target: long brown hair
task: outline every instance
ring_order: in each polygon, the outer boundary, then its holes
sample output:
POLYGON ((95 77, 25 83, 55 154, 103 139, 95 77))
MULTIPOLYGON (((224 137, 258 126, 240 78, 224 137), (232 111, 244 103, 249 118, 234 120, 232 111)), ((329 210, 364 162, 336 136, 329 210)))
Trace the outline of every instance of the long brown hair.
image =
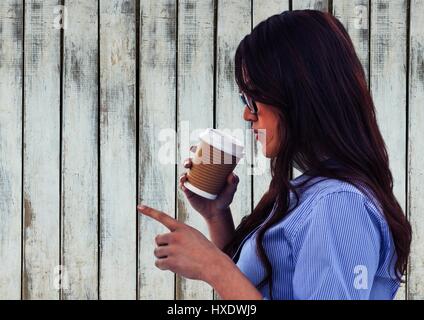
MULTIPOLYGON (((289 192, 294 192, 297 200, 296 207, 299 200, 298 190, 290 182, 291 165, 295 164, 303 171, 308 171, 308 176, 338 179, 352 184, 365 193, 377 200, 390 228, 393 237, 397 259, 395 265, 396 276, 399 281, 405 272, 410 249, 412 228, 393 193, 393 178, 390 170, 387 150, 376 120, 375 107, 367 85, 365 73, 347 31, 339 21, 329 13, 313 10, 294 10, 271 16, 257 25, 240 43, 235 54, 235 78, 239 88, 257 101, 277 107, 280 119, 280 150, 276 157, 271 159, 271 181, 269 187, 251 214, 242 219, 232 240, 223 250, 232 257, 246 235, 269 218, 259 229, 256 240, 257 251, 266 271, 266 277, 257 285, 258 289, 268 282, 272 298, 272 267, 262 244, 265 231, 289 214, 289 192), (323 157, 337 160, 338 166, 331 168, 323 164, 323 157), (276 206, 272 217, 268 217, 275 202, 276 206)), ((297 187, 303 187, 311 179, 307 179, 297 187)))

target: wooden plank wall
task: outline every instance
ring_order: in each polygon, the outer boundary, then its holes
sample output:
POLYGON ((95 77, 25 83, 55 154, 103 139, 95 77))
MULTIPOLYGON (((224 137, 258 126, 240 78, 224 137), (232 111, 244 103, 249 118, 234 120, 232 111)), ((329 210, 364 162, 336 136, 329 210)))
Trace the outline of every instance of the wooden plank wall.
POLYGON ((60 163, 61 139, 61 30, 52 26, 52 17, 55 7, 60 4, 58 0, 35 0, 25 3, 24 49, 23 132, 23 224, 22 295, 23 299, 59 299, 59 292, 54 282, 60 263, 60 163))
POLYGON ((136 159, 137 152, 136 143, 136 36, 136 6, 134 1, 108 0, 110 1, 99 1, 99 10, 100 100, 100 176, 99 249, 99 299, 135 299, 137 294, 137 233, 136 192, 137 188, 136 159))
POLYGON ((98 261, 98 179, 98 142, 98 45, 98 22, 97 1, 69 0, 66 3, 68 17, 67 28, 64 32, 63 79, 62 144, 62 229, 61 264, 66 266, 68 280, 62 291, 64 299, 84 298, 89 299, 97 299, 98 261))
MULTIPOLYGON (((177 157, 179 164, 177 172, 179 177, 185 171, 181 161, 191 156, 189 152, 190 144, 196 144, 196 139, 190 140, 187 146, 187 138, 183 137, 186 132, 195 132, 205 128, 214 126, 214 20, 215 4, 213 0, 198 1, 194 0, 186 0, 178 2, 178 46, 177 67, 178 71, 177 88, 177 132, 182 133, 178 136, 177 151, 177 157)), ((187 279, 177 276, 176 289, 176 299, 209 299, 213 298, 211 287, 202 282, 187 279)), ((207 235, 207 228, 201 216, 192 209, 181 190, 179 190, 177 196, 177 218, 193 226, 207 235)))
MULTIPOLYGON (((190 206, 177 186, 177 179, 184 171, 182 161, 190 156, 189 147, 197 141, 198 129, 207 127, 228 128, 245 141, 248 158, 235 169, 241 180, 232 207, 236 225, 257 204, 270 182, 269 161, 265 159, 251 137, 244 135, 249 126, 242 119, 242 109, 228 107, 240 105, 234 78, 234 52, 241 39, 263 20, 284 10, 314 9, 332 12, 345 26, 351 37, 364 68, 377 110, 378 121, 388 147, 396 197, 410 220, 414 230, 412 249, 406 284, 399 292, 397 299, 424 299, 424 225, 423 212, 424 172, 421 165, 424 115, 422 108, 424 101, 424 2, 420 0, 270 0, 265 3, 260 0, 105 0, 5 0, 0 2, 0 261, 0 299, 213 299, 218 297, 208 285, 159 270, 154 265, 154 235, 167 231, 164 227, 137 214, 136 203, 143 201, 207 233, 203 220, 190 206), (250 176, 250 158, 265 162, 265 174, 250 176), (65 28, 56 27, 58 21, 65 24, 65 28)), ((293 169, 294 178, 301 173, 293 169)))
POLYGON ((424 11, 424 2, 420 0, 413 0, 410 4, 410 16, 409 69, 409 78, 408 102, 409 114, 408 121, 407 178, 408 182, 407 189, 407 204, 408 216, 413 228, 413 238, 409 268, 407 286, 407 299, 424 299, 424 292, 423 288, 424 280, 424 221, 422 213, 424 209, 424 169, 422 162, 424 158, 423 150, 419 147, 422 143, 424 134, 424 52, 424 21, 423 17, 424 11))
POLYGON ((22 112, 23 66, 23 4, 18 0, 1 1, 0 8, 0 222, 0 270, 0 298, 19 299, 21 295, 21 236, 22 228, 21 221, 22 207, 21 203, 22 181, 22 124, 23 116, 22 112))
MULTIPOLYGON (((141 1, 140 16, 140 108, 139 189, 139 200, 170 214, 175 217, 176 213, 175 199, 176 183, 175 152, 176 106, 176 21, 177 8, 176 2, 172 0, 161 0, 159 1, 141 1), (159 137, 171 143, 169 148, 171 155, 167 152, 163 157, 163 161, 158 161, 158 155, 161 151, 157 142, 161 131, 165 129, 165 136, 159 137)), ((167 231, 165 227, 141 215, 139 221, 139 250, 138 263, 139 291, 141 299, 173 299, 175 292, 175 276, 169 271, 164 272, 154 266, 154 235, 167 231)))

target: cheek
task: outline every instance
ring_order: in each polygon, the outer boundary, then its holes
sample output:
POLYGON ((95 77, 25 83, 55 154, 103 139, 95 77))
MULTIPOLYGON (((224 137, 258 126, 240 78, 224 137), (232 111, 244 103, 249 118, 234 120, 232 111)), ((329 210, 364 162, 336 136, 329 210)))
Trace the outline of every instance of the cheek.
POLYGON ((267 147, 271 153, 273 153, 277 152, 279 147, 280 141, 283 137, 280 137, 280 130, 278 124, 279 123, 274 123, 274 125, 270 127, 267 131, 267 137, 266 139, 267 147))
POLYGON ((268 127, 266 134, 266 139, 267 143, 270 143, 278 139, 275 138, 278 137, 278 133, 279 131, 278 127, 276 123, 273 123, 272 125, 268 127))
POLYGON ((267 145, 270 144, 273 139, 274 134, 272 129, 267 129, 266 134, 266 143, 267 145))

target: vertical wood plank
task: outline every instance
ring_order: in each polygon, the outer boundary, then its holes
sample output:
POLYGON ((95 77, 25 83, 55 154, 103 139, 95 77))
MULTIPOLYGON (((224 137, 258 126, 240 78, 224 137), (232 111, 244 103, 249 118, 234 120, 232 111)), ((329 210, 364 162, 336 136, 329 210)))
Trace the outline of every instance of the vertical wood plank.
POLYGON ((136 204, 136 88, 136 62, 135 45, 136 39, 135 0, 112 0, 100 2, 100 133, 100 258, 100 299, 136 299, 136 243, 137 239, 136 228, 137 219, 136 204))
POLYGON ((25 52, 24 61, 25 65, 24 132, 24 253, 23 280, 23 299, 59 299, 59 292, 55 282, 59 263, 59 220, 60 210, 59 206, 60 198, 59 192, 60 126, 60 29, 54 28, 54 20, 56 16, 53 9, 60 4, 58 0, 33 0, 25 2, 25 52))
MULTIPOLYGON (((270 160, 264 156, 261 150, 261 146, 259 142, 253 141, 253 155, 254 159, 253 163, 260 169, 257 175, 253 175, 253 192, 254 202, 253 207, 256 206, 264 194, 269 189, 269 185, 271 181, 270 160)), ((258 0, 253 0, 253 28, 262 21, 273 15, 282 13, 284 11, 289 10, 289 1, 274 0, 267 2, 267 6, 264 6, 262 1, 258 0)))
POLYGON ((254 28, 257 24, 273 15, 282 13, 284 11, 289 10, 289 0, 271 0, 267 1, 267 5, 265 7, 260 0, 253 0, 252 19, 253 23, 252 27, 254 28))
MULTIPOLYGON (((406 184, 406 90, 406 68, 407 0, 378 0, 371 2, 371 38, 370 85, 377 113, 377 120, 388 149, 390 166, 394 180, 394 193, 403 210, 406 210, 405 202, 406 198, 405 190, 406 184)), ((399 290, 398 298, 404 299, 405 291, 403 287, 399 290)))
POLYGON ((329 10, 329 0, 293 0, 292 7, 293 10, 312 9, 314 10, 327 11, 329 10))
POLYGON ((368 82, 369 82, 369 41, 369 0, 363 0, 348 1, 340 0, 333 0, 333 15, 342 22, 350 36, 354 44, 356 52, 363 66, 368 82))
MULTIPOLYGON (((177 152, 178 168, 178 177, 186 171, 182 164, 184 159, 194 156, 189 151, 189 147, 198 141, 195 136, 190 138, 190 134, 194 135, 202 129, 213 127, 214 42, 214 0, 208 0, 202 1, 188 0, 179 1, 178 20, 178 130, 179 131, 177 152)), ((197 299, 209 299, 213 297, 211 287, 204 282, 192 280, 177 276, 177 282, 176 299, 190 300, 197 299)), ((182 191, 178 188, 177 209, 177 215, 180 220, 194 227, 207 236, 208 232, 205 221, 196 211, 191 208, 182 191)))
POLYGON ((419 0, 412 0, 410 10, 410 80, 409 103, 409 117, 408 174, 409 192, 408 199, 409 219, 411 223, 413 231, 413 235, 408 276, 408 299, 424 299, 424 218, 422 213, 424 210, 424 200, 422 196, 424 193, 424 169, 422 163, 424 157, 424 153, 422 147, 422 140, 424 136, 424 43, 424 2, 419 0))
MULTIPOLYGON (((139 200, 175 217, 175 189, 176 185, 175 166, 175 155, 176 143, 175 138, 176 70, 176 0, 162 0, 158 1, 141 1, 140 6, 140 103, 140 123, 139 178, 139 200)), ((168 271, 164 271, 155 267, 153 251, 155 247, 154 237, 158 234, 169 232, 166 228, 151 219, 141 215, 139 221, 139 299, 174 299, 174 274, 168 271)))
POLYGON ((62 264, 67 275, 68 281, 67 286, 63 288, 63 299, 97 299, 98 283, 98 194, 97 190, 98 176, 97 148, 98 140, 98 50, 97 46, 98 40, 98 8, 97 1, 66 0, 67 14, 67 27, 64 31, 64 63, 63 86, 63 137, 62 160, 62 264))
POLYGON ((23 18, 23 3, 19 0, 7 0, 0 3, 0 262, 0 299, 20 299, 21 295, 21 218, 22 164, 21 160, 22 156, 22 80, 23 18))

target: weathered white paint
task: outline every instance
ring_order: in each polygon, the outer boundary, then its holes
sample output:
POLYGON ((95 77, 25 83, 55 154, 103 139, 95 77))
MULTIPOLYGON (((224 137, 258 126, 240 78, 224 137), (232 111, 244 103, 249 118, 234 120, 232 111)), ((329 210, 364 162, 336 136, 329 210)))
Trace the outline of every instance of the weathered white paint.
POLYGON ((424 169, 422 163, 424 156, 423 148, 424 126, 424 35, 424 2, 420 0, 413 0, 411 3, 411 16, 410 60, 410 79, 409 102, 409 121, 408 168, 408 205, 409 217, 413 230, 413 236, 410 259, 410 265, 408 275, 408 299, 424 299, 424 219, 423 215, 424 207, 424 201, 423 197, 424 191, 424 169))
MULTIPOLYGON (((96 1, 66 0, 68 15, 68 29, 64 31, 62 173, 60 167, 60 31, 52 26, 59 12, 54 10, 60 0, 25 0, 25 43, 23 43, 23 0, 3 0, 0 5, 0 261, 0 299, 15 299, 21 296, 25 299, 59 299, 59 291, 55 285, 60 257, 69 280, 69 288, 62 291, 62 298, 122 298, 135 299, 137 280, 140 299, 174 299, 193 299, 213 297, 211 288, 202 283, 179 278, 175 289, 173 273, 161 271, 154 266, 154 235, 168 231, 156 222, 140 217, 137 237, 136 188, 136 141, 135 78, 136 50, 140 50, 140 97, 139 200, 164 211, 206 232, 202 219, 189 207, 181 193, 175 194, 177 178, 184 170, 181 165, 159 163, 159 149, 165 143, 158 138, 161 129, 184 130, 184 120, 190 120, 190 130, 213 125, 213 90, 217 89, 216 122, 218 128, 249 128, 243 120, 234 77, 234 53, 239 41, 260 21, 287 8, 287 1, 268 1, 266 6, 255 0, 251 9, 249 1, 179 0, 178 35, 176 28, 177 0, 140 1, 140 13, 136 12, 134 0, 101 1, 99 17, 96 1), (217 5, 217 60, 213 61, 213 5, 217 5), (136 48, 135 14, 140 14, 140 48, 136 48), (97 176, 97 147, 100 143, 101 177, 97 176), (97 83, 97 50, 100 50, 100 84, 97 83), (139 242, 138 280, 136 238, 139 242), (100 277, 100 296, 97 291, 97 273, 100 277), (216 62, 216 88, 212 79, 216 62), (96 108, 99 93, 101 109, 96 108), (60 209, 62 209, 62 230, 60 226, 60 209), (59 193, 61 175, 63 193, 59 193), (62 233, 62 248, 59 239, 60 229, 62 233), (100 18, 100 35, 96 33, 100 18), (96 139, 100 125, 100 142, 96 139), (101 45, 97 49, 97 36, 101 45), (96 241, 100 231, 100 244, 96 241), (24 223, 21 227, 21 211, 24 223)), ((366 71, 370 67, 370 84, 377 110, 379 124, 388 147, 396 197, 409 216, 413 229, 413 240, 408 278, 408 293, 402 287, 397 298, 419 299, 424 297, 423 245, 424 223, 420 214, 424 206, 421 196, 424 173, 420 165, 424 94, 422 1, 411 0, 410 75, 406 74, 407 0, 372 1, 370 30, 354 27, 358 22, 358 6, 368 6, 368 1, 333 0, 333 12, 346 26, 366 71), (406 107, 406 76, 410 79, 408 127, 406 107), (406 129, 409 135, 408 151, 406 147, 406 129), (409 194, 404 194, 407 177, 409 194), (371 45, 366 37, 371 30, 371 45)), ((243 215, 250 214, 252 193, 255 205, 269 183, 270 176, 250 176, 245 162, 235 170, 241 180, 232 208, 236 226, 243 215)), ((293 0, 293 9, 308 8, 328 9, 328 1, 305 1, 293 0)), ((171 140, 171 145, 177 143, 178 161, 185 159, 186 142, 171 140)), ((248 158, 258 150, 249 136, 246 140, 248 158)))
POLYGON ((54 28, 54 20, 57 15, 54 11, 55 6, 60 5, 58 0, 34 0, 25 2, 25 50, 24 61, 25 65, 24 132, 24 224, 23 228, 24 250, 22 295, 24 299, 59 299, 59 291, 57 286, 59 258, 59 233, 60 227, 59 223, 60 209, 59 205, 60 155, 60 29, 54 28))
POLYGON ((293 0, 292 7, 293 10, 307 9, 311 9, 324 11, 328 11, 329 5, 329 1, 327 0, 293 0))
MULTIPOLYGON (((405 204, 406 196, 405 191, 406 177, 405 170, 406 160, 406 77, 407 11, 407 0, 379 0, 372 2, 371 15, 371 37, 370 86, 376 108, 378 123, 388 149, 390 167, 394 180, 394 194, 404 211, 407 209, 405 204)), ((398 292, 398 299, 404 299, 405 291, 403 287, 398 292)))
POLYGON ((349 34, 355 47, 355 50, 363 66, 367 81, 369 80, 368 70, 369 66, 369 0, 363 0, 347 1, 343 0, 333 0, 333 15, 340 20, 349 34))
MULTIPOLYGON (((140 127, 139 156, 139 201, 169 214, 175 217, 175 190, 176 186, 175 163, 175 147, 176 89, 175 85, 176 73, 176 2, 172 0, 161 0, 159 1, 141 1, 140 6, 140 127), (160 150, 165 150, 164 154, 160 155, 160 150)), ((168 228, 143 215, 139 215, 139 299, 174 299, 174 274, 169 271, 164 271, 157 268, 154 263, 155 259, 153 252, 156 245, 154 239, 157 234, 169 232, 168 228)))
MULTIPOLYGON (((187 170, 182 165, 184 159, 194 156, 189 150, 189 146, 198 142, 197 137, 187 137, 187 133, 196 133, 205 128, 212 128, 214 107, 213 103, 214 65, 214 0, 196 1, 192 0, 179 1, 178 20, 178 128, 179 133, 177 150, 178 170, 177 178, 187 170)), ((191 280, 177 276, 176 299, 209 299, 213 298, 211 286, 203 282, 191 280)), ((191 208, 182 191, 178 188, 177 209, 177 215, 180 220, 196 228, 208 237, 207 224, 198 212, 191 208)))
POLYGON ((22 160, 22 72, 23 6, 20 0, 7 0, 0 3, 0 262, 0 299, 20 299, 21 295, 21 216, 22 160))
POLYGON ((63 288, 63 298, 70 299, 97 299, 98 293, 98 165, 98 66, 98 51, 97 47, 98 33, 98 1, 66 0, 67 14, 67 27, 64 31, 63 99, 62 174, 62 264, 67 277, 67 286, 63 288))
POLYGON ((99 294, 101 299, 135 299, 137 278, 136 263, 137 220, 136 201, 136 106, 135 100, 136 94, 136 40, 135 1, 110 0, 100 2, 100 152, 101 156, 100 165, 100 274, 100 290, 99 294))
POLYGON ((263 1, 259 0, 253 0, 253 11, 252 9, 253 14, 252 18, 253 24, 252 26, 253 28, 262 21, 265 20, 271 16, 282 13, 284 11, 289 10, 289 0, 268 0, 265 7, 263 1))
MULTIPOLYGON (((254 207, 256 206, 264 194, 268 191, 271 180, 270 160, 263 155, 261 142, 254 141, 253 154, 259 174, 253 176, 253 187, 254 207)), ((259 24, 262 21, 273 15, 282 13, 284 11, 289 10, 289 1, 274 0, 267 2, 267 6, 263 6, 263 1, 259 0, 253 0, 253 28, 259 24)))

